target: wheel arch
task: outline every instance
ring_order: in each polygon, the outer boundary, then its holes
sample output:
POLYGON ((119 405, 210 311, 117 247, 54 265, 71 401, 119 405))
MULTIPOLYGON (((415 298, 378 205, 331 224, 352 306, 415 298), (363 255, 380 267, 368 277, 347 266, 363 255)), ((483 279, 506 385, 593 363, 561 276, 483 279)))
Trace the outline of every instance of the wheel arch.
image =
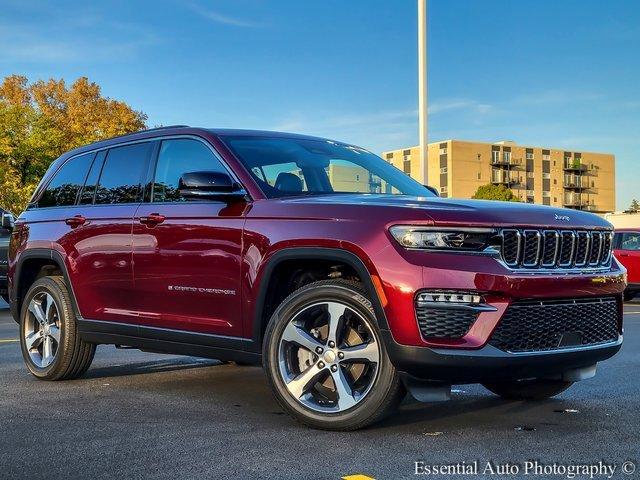
POLYGON ((56 273, 63 276, 68 286, 74 312, 79 317, 79 311, 72 285, 70 281, 66 264, 61 253, 53 249, 39 248, 35 248, 24 251, 20 255, 16 265, 10 299, 11 314, 16 322, 20 322, 20 313, 25 295, 32 284, 39 278, 46 275, 42 275, 41 272, 49 274, 56 273))
POLYGON ((253 311, 252 336, 254 344, 257 348, 261 347, 265 330, 270 319, 266 309, 267 299, 271 284, 276 281, 272 276, 277 267, 288 261, 298 260, 303 261, 330 261, 342 263, 354 270, 360 279, 364 289, 374 309, 378 326, 382 330, 388 330, 388 325, 382 302, 375 283, 381 290, 381 284, 376 274, 372 274, 358 255, 343 249, 321 247, 289 247, 281 250, 272 255, 263 267, 257 296, 253 311), (376 277, 377 282, 373 283, 376 277))

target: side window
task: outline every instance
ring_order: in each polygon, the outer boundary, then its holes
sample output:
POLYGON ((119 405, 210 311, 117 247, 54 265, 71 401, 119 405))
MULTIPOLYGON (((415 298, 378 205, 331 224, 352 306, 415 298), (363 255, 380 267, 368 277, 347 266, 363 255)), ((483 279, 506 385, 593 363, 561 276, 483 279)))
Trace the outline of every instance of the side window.
POLYGON ((103 204, 133 203, 140 201, 142 176, 151 150, 151 143, 140 143, 136 144, 113 148, 108 151, 102 170, 95 194, 95 204, 103 204))
POLYGON ((90 153, 73 158, 67 161, 56 173, 43 193, 38 203, 39 207, 70 206, 75 204, 78 193, 82 187, 94 157, 96 153, 90 153))
POLYGON ((170 202, 185 201, 180 195, 178 189, 179 180, 184 173, 200 171, 211 171, 226 172, 225 168, 207 146, 200 141, 189 139, 162 140, 156 167, 152 198, 152 202, 170 202))
POLYGON ((640 233, 624 233, 622 236, 622 242, 621 249, 624 250, 636 251, 640 251, 640 233))

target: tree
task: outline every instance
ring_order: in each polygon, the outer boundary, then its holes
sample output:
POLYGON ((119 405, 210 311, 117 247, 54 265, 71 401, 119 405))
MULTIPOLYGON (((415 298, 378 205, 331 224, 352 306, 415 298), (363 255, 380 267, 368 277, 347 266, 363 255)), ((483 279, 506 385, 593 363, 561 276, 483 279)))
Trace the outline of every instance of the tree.
POLYGON ((639 200, 633 199, 631 204, 629 208, 629 211, 634 212, 640 212, 640 202, 637 201, 639 200))
POLYGON ((124 102, 102 96, 100 87, 83 76, 68 87, 64 80, 39 81, 30 84, 25 76, 12 75, 5 78, 0 85, 0 206, 17 214, 24 209, 31 193, 53 160, 66 151, 85 144, 111 137, 137 131, 146 128, 147 115, 134 110, 124 102))
POLYGON ((479 187, 475 193, 472 198, 477 199, 493 200, 506 201, 519 201, 518 199, 511 189, 508 188, 503 185, 486 184, 479 187))

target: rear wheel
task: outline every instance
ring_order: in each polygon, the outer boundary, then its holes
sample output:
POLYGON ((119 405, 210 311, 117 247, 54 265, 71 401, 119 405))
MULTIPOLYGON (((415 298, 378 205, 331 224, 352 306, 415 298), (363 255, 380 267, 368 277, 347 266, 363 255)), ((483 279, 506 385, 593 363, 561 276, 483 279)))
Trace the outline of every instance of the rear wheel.
POLYGON ((61 276, 39 278, 29 289, 22 306, 20 328, 20 342, 24 360, 29 371, 40 380, 62 380, 76 378, 84 374, 92 362, 95 351, 95 345, 81 340, 77 330, 76 319, 67 287, 61 276))
POLYGON ((484 387, 503 398, 511 400, 542 400, 550 398, 561 393, 570 387, 574 383, 560 380, 536 379, 520 380, 506 382, 484 383, 484 387))
POLYGON ((312 283, 296 291, 283 301, 271 318, 265 337, 263 356, 268 379, 278 401, 285 410, 301 422, 315 428, 333 430, 353 430, 362 428, 387 416, 404 397, 405 391, 397 372, 389 359, 379 334, 372 305, 356 283, 330 280, 312 283))

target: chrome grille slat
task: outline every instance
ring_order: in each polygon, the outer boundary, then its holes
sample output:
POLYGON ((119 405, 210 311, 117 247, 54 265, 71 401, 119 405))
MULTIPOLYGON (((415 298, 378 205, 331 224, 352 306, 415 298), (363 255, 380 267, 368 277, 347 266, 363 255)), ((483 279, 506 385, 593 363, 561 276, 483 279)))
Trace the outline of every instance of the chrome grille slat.
POLYGON ((509 268, 526 270, 547 269, 567 270, 572 269, 604 269, 610 266, 612 255, 612 243, 613 233, 609 231, 587 230, 566 230, 544 229, 519 229, 514 228, 500 230, 500 236, 502 241, 501 252, 502 260, 509 268))

